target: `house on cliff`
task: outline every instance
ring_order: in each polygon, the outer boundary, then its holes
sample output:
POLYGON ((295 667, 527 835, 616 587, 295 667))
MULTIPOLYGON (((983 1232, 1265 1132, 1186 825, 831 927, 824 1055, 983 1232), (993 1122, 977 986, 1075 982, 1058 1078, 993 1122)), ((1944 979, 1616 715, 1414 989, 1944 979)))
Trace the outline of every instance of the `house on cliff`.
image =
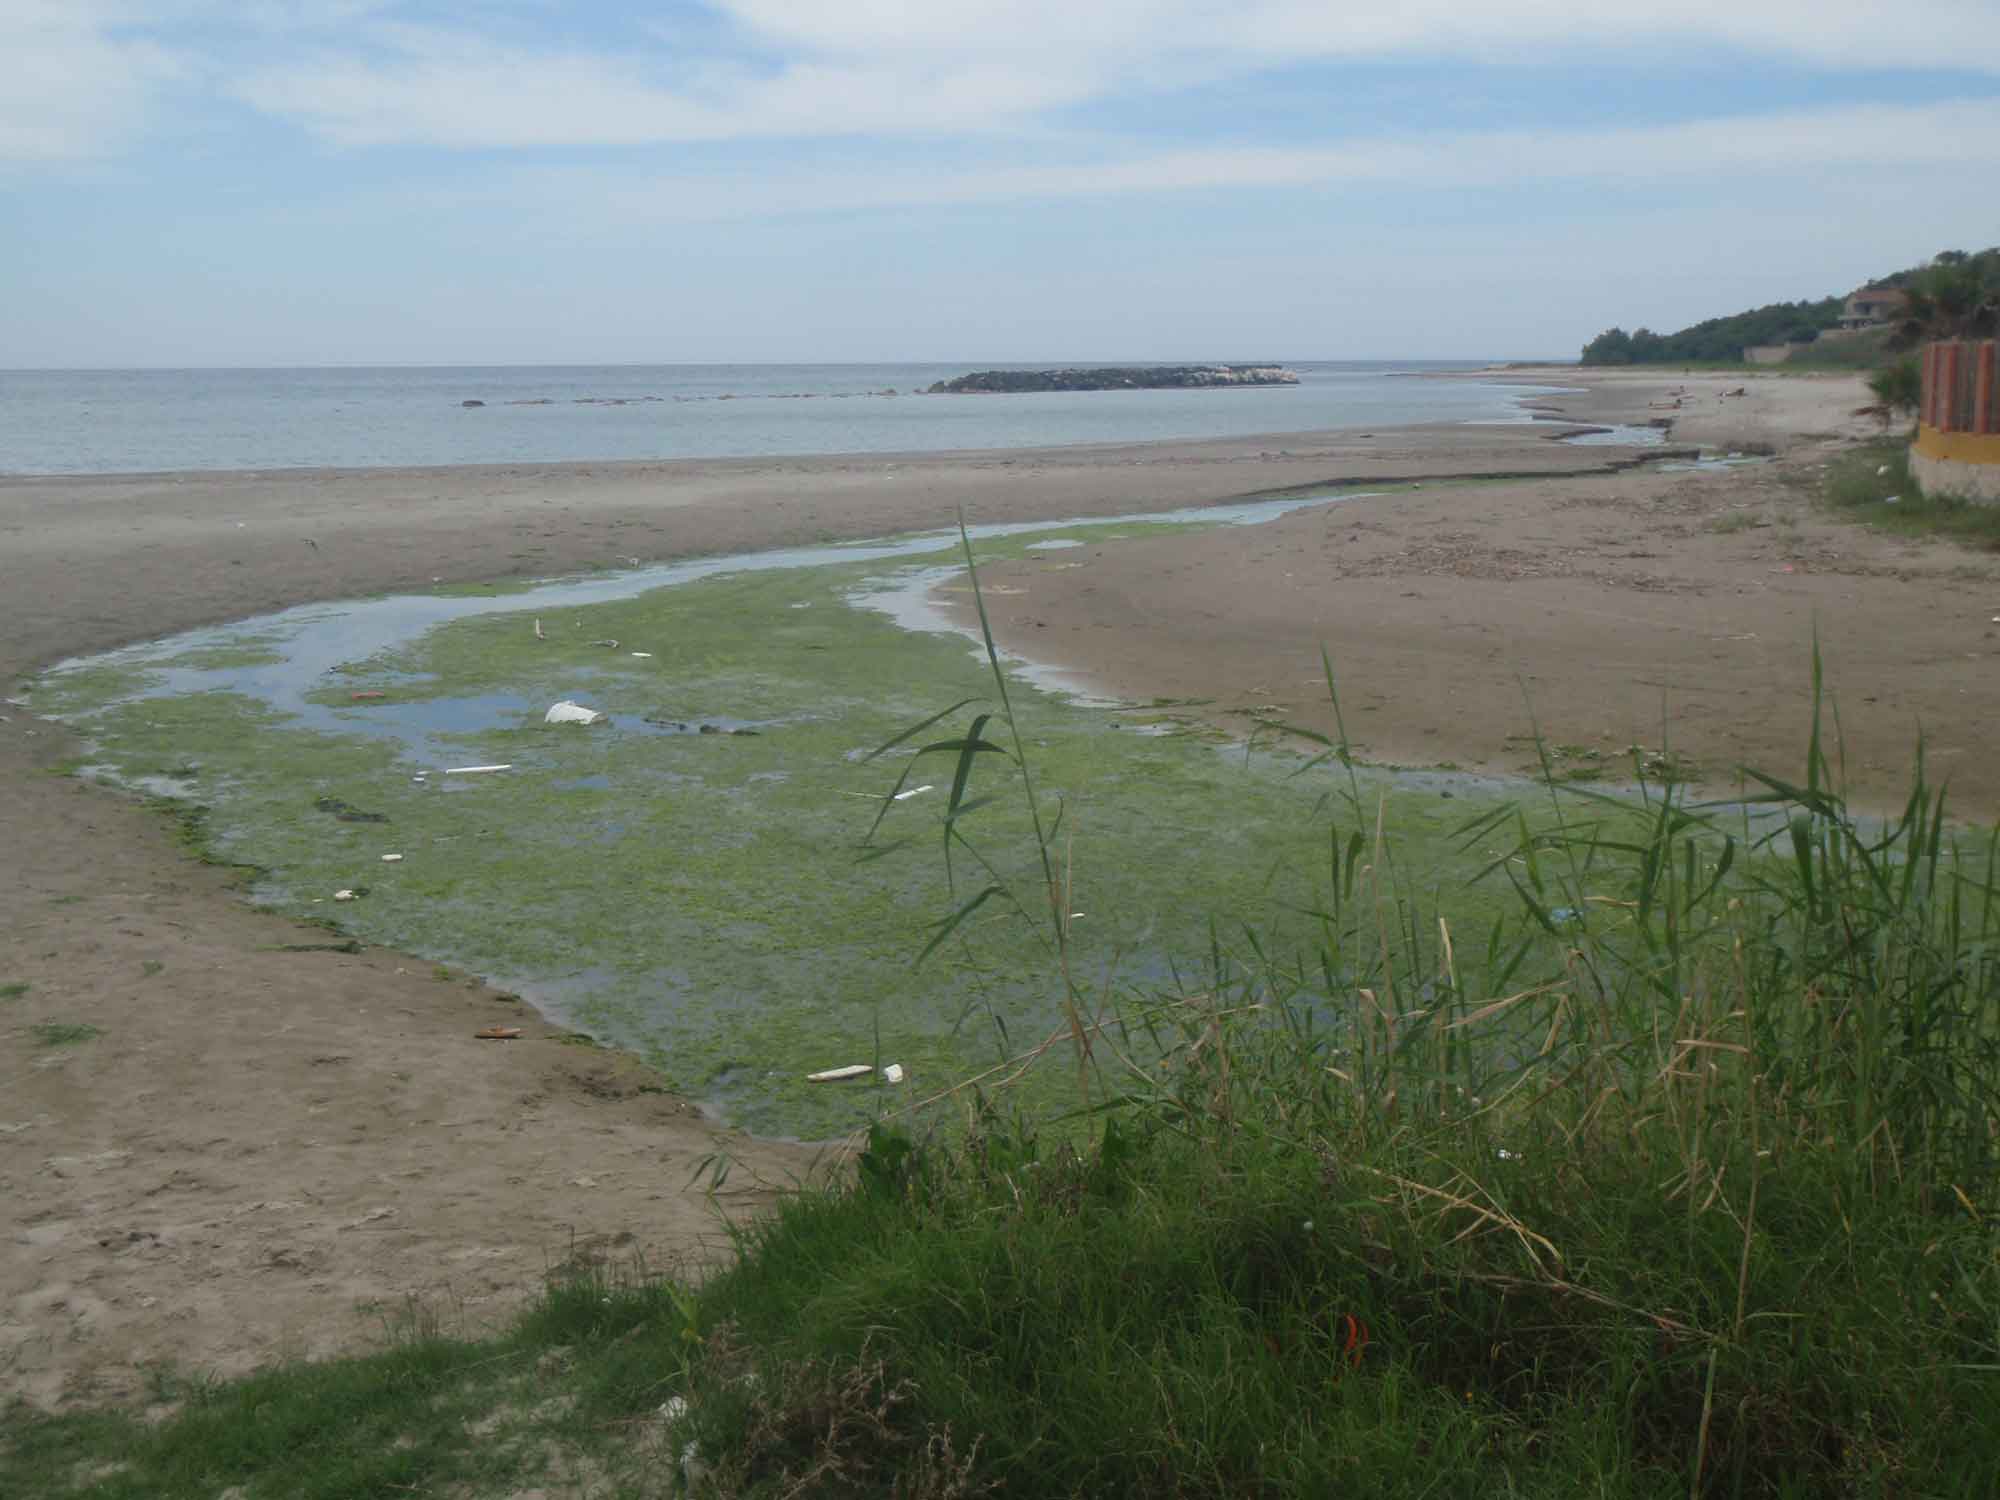
POLYGON ((1867 286, 1856 291, 1846 299, 1838 325, 1841 330, 1855 331, 1884 325, 1901 315, 1909 303, 1907 295, 1899 289, 1891 287, 1867 286))

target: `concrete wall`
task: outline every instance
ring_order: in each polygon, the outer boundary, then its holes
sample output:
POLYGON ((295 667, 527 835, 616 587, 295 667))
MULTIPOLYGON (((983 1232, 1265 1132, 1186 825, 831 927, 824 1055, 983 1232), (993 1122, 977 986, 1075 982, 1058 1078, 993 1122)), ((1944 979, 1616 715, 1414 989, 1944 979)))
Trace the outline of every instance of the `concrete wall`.
POLYGON ((2000 436, 1938 433, 1935 429, 1921 427, 1910 456, 1910 471, 1927 495, 1947 496, 1972 501, 2000 504, 2000 436))

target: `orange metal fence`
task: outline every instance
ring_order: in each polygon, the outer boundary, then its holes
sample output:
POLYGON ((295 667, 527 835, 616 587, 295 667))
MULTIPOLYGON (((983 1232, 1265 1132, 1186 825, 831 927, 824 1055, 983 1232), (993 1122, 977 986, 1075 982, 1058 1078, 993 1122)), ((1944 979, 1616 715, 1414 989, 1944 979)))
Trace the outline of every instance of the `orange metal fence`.
POLYGON ((2000 435, 2000 377, 2000 345, 1993 340, 1937 342, 1925 347, 1922 358, 1920 424, 1942 433, 2000 435))

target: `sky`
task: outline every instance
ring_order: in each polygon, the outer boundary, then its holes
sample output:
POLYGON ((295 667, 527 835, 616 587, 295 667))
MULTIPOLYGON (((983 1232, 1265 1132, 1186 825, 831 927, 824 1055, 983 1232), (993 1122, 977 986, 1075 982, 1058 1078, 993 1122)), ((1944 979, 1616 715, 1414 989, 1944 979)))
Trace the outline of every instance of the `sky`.
POLYGON ((0 0, 0 368, 389 364, 1505 358, 1568 357, 1609 325, 1667 330, 1762 303, 1839 293, 1939 252, 2000 244, 2000 0, 782 0, 0 0))

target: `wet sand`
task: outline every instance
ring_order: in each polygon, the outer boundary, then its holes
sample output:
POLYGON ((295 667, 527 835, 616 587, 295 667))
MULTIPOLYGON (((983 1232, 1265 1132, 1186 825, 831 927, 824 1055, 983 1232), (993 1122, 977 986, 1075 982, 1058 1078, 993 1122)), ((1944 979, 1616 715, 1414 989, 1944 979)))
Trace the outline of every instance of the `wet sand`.
MULTIPOLYGON (((1713 722, 1795 723, 1782 695, 1801 681, 1800 634, 1814 608, 1876 638, 1889 745, 1920 710, 1940 749, 1957 747, 1982 711, 1990 566, 1981 558, 1823 527, 1775 474, 1688 478, 1618 473, 1636 450, 1560 446, 1555 422, 998 453, 761 461, 0 480, 0 683, 68 656, 313 600, 951 525, 1131 513, 1362 481, 1543 474, 1315 510, 1255 531, 1053 556, 1027 569, 1000 627, 1012 645, 1087 669, 1127 693, 1220 679, 1306 712, 1309 647, 1333 634, 1369 750, 1386 758, 1510 765, 1466 725, 1515 711, 1467 697, 1470 683, 1530 681, 1591 681, 1574 734, 1644 741, 1657 712, 1611 711, 1611 683, 1701 675, 1713 722), (1771 527, 1710 533, 1707 517, 1744 506, 1769 509, 1771 527), (1793 610, 1746 632, 1733 611, 1758 598, 1793 610), (1754 660, 1764 675, 1723 680, 1728 664, 1754 660)), ((751 1209, 813 1165, 815 1152, 721 1132, 619 1058, 569 1044, 485 987, 389 951, 323 952, 334 935, 248 908, 228 872, 194 864, 158 812, 50 773, 78 748, 62 728, 0 706, 0 986, 28 985, 0 1008, 0 1392, 50 1404, 135 1393, 152 1360, 235 1373, 282 1354, 319 1354, 364 1345, 411 1296, 471 1329, 502 1316, 569 1259, 644 1255, 657 1266, 716 1254, 717 1220, 691 1176, 718 1149, 737 1157, 729 1204, 751 1209), (32 1028, 44 1021, 97 1027, 94 1041, 48 1047, 32 1028), (473 1031, 501 1020, 525 1027, 516 1042, 476 1041, 473 1031)), ((1858 402, 1852 389, 1732 378, 1592 377, 1592 391, 1559 402, 1578 421, 1676 420, 1675 440, 1792 443, 1858 402)), ((1844 647, 1829 643, 1844 707, 1868 687, 1844 647)))
MULTIPOLYGON (((1705 473, 1644 471, 1552 481, 1424 486, 1290 516, 1266 526, 1095 547, 987 569, 988 611, 999 639, 1032 659, 1055 661, 1101 691, 1130 697, 1204 700, 1203 715, 1243 734, 1261 721, 1292 723, 1338 739, 1321 648, 1335 667, 1347 740, 1365 760, 1509 775, 1536 772, 1538 733, 1564 777, 1615 784, 1636 778, 1635 752, 1656 771, 1666 751, 1707 796, 1759 789, 1742 768, 1802 781, 1811 721, 1811 658, 1816 637, 1827 669, 1827 733, 1852 803, 1873 812, 1901 809, 1920 735, 1933 782, 1948 779, 1957 816, 1983 822, 2000 815, 2000 768, 1986 746, 2000 703, 2000 561, 1955 545, 1889 536, 1828 517, 1814 502, 1822 467, 1874 422, 1851 417, 1859 382, 1758 381, 1757 398, 1687 395, 1674 436, 1704 432, 1778 452, 1769 463, 1705 473)), ((968 590, 950 584, 937 595, 961 627, 975 623, 968 590)), ((1651 395, 1647 379, 1625 374, 1598 395, 1600 411, 1621 391, 1651 395)))

